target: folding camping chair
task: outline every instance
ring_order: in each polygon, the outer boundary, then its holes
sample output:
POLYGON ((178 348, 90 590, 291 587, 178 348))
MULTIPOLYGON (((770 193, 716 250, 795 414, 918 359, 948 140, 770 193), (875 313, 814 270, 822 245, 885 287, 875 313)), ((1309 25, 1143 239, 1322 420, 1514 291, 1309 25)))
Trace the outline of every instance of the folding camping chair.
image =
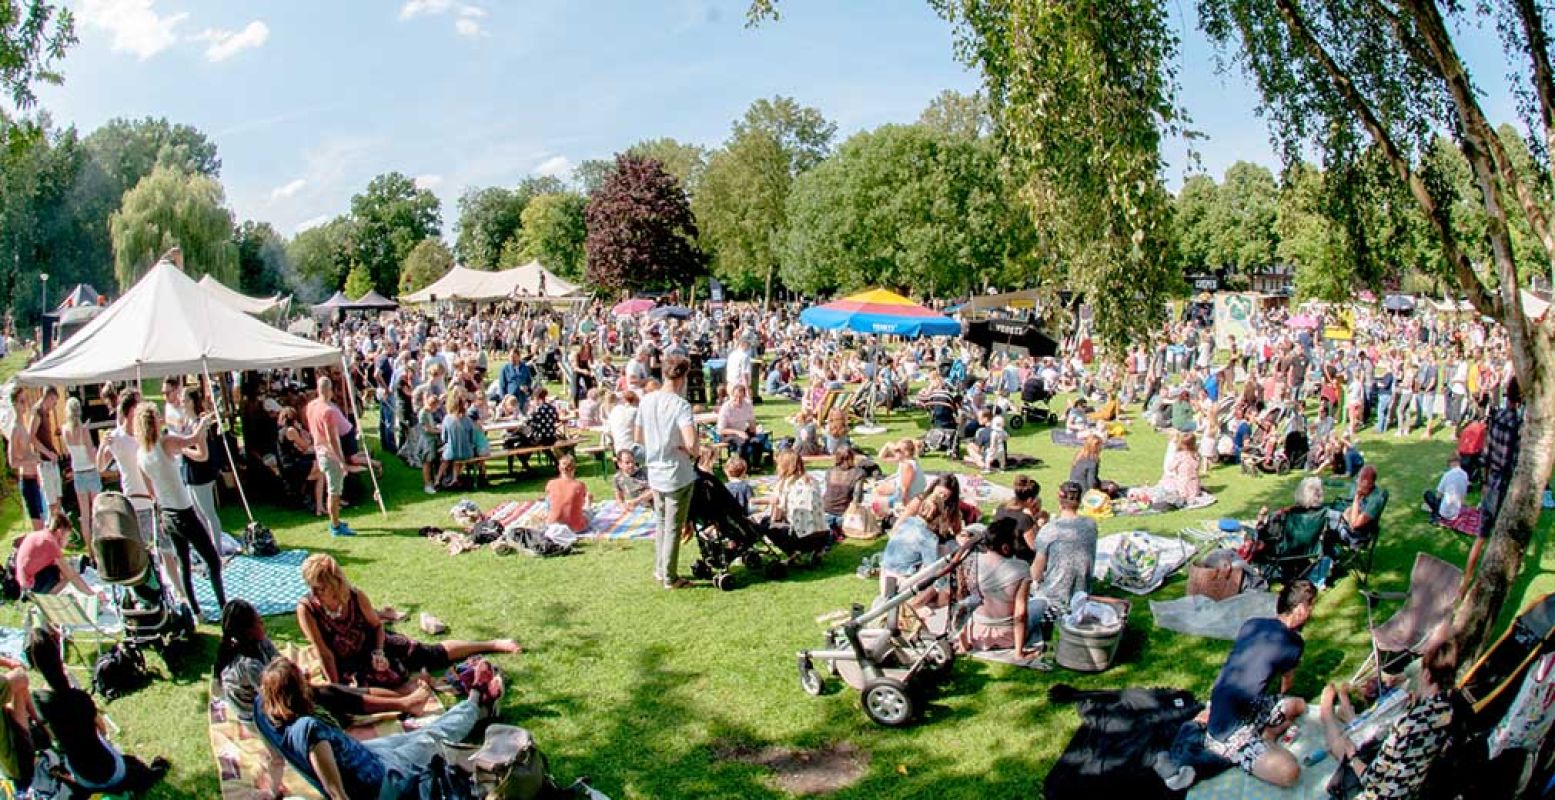
POLYGON ((1372 631, 1372 651, 1351 681, 1359 682, 1372 671, 1383 672, 1382 653, 1396 654, 1389 665, 1419 656, 1433 631, 1450 618, 1462 577, 1462 569, 1428 553, 1419 552, 1414 562, 1408 593, 1361 592, 1367 603, 1368 626, 1372 631), (1382 625, 1372 627, 1372 615, 1376 601, 1404 599, 1405 605, 1382 625))
MULTIPOLYGON (((1376 545, 1382 534, 1381 518, 1386 509, 1390 495, 1386 489, 1378 487, 1373 490, 1381 496, 1381 503, 1374 533, 1363 541, 1353 541, 1343 536, 1344 528, 1342 522, 1338 524, 1339 537, 1335 549, 1335 560, 1345 571, 1355 571, 1359 567, 1362 577, 1358 579, 1362 587, 1366 585, 1371 575, 1376 545)), ((1341 510, 1351 502, 1351 498, 1346 498, 1340 508, 1341 510)))
POLYGON ((99 602, 94 598, 85 600, 76 594, 68 591, 57 594, 26 593, 25 598, 32 604, 27 613, 26 628, 40 623, 59 629, 66 667, 89 673, 103 652, 124 640, 125 629, 121 619, 105 624, 98 615, 99 602), (72 666, 70 655, 72 646, 75 651, 76 666, 72 666))
POLYGON ((1255 565, 1268 583, 1287 583, 1291 580, 1305 576, 1323 554, 1323 543, 1328 524, 1328 509, 1319 507, 1311 509, 1295 509, 1276 514, 1271 520, 1267 539, 1268 547, 1254 558, 1255 565))

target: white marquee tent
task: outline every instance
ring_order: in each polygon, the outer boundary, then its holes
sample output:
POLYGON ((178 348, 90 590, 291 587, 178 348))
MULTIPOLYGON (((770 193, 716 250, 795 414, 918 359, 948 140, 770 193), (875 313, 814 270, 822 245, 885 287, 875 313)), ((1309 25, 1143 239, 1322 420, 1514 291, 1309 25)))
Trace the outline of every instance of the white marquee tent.
POLYGON ((259 298, 246 295, 234 290, 207 274, 199 280, 198 285, 209 291, 228 305, 244 313, 258 316, 285 306, 288 300, 278 295, 270 298, 259 298))
POLYGON ((580 287, 552 273, 535 260, 527 264, 507 270, 496 272, 479 271, 456 265, 439 280, 421 290, 400 298, 402 302, 409 304, 429 303, 435 300, 494 301, 510 299, 563 299, 583 295, 580 287))

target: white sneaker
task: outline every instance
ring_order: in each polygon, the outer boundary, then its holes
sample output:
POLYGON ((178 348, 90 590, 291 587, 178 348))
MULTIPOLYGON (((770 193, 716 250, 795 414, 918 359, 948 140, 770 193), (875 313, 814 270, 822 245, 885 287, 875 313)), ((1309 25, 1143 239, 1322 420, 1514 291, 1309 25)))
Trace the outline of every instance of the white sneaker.
POLYGON ((437 492, 435 488, 428 484, 424 486, 424 493, 428 495, 435 495, 437 492))

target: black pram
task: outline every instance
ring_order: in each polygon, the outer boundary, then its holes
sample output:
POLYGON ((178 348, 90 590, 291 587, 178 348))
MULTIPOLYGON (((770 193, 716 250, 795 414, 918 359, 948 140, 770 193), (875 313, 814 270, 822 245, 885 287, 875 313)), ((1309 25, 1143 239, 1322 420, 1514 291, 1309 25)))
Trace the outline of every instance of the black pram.
POLYGON ((693 526, 700 556, 690 567, 692 577, 701 580, 711 580, 716 587, 726 591, 735 588, 730 568, 737 560, 748 570, 762 570, 768 579, 784 578, 790 565, 817 565, 831 542, 829 530, 802 536, 794 536, 786 526, 774 526, 752 520, 723 483, 711 473, 698 468, 693 486, 689 517, 693 526))
POLYGON ((1054 394, 1039 375, 1033 374, 1022 384, 1021 393, 1022 407, 1018 413, 1011 414, 1007 423, 1012 430, 1017 430, 1028 422, 1035 425, 1055 424, 1058 418, 1051 409, 1049 404, 1054 394))

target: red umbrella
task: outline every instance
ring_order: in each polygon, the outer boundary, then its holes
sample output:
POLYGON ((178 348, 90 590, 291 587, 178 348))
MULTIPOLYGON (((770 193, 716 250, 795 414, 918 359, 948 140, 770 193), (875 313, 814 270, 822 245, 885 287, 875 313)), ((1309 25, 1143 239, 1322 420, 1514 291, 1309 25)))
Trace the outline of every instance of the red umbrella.
POLYGON ((617 316, 630 316, 644 313, 655 307, 655 302, 647 298, 631 298, 619 303, 612 308, 612 313, 617 316))

